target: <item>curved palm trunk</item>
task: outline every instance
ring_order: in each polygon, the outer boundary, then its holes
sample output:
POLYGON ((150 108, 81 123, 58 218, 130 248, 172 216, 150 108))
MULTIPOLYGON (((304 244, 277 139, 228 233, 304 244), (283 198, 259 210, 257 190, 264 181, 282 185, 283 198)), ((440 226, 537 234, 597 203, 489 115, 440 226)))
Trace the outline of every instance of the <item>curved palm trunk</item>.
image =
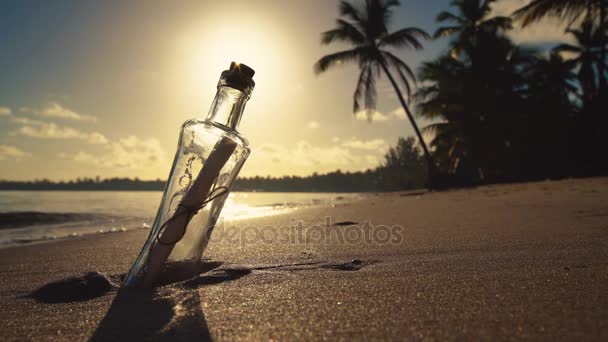
POLYGON ((418 127, 410 110, 403 97, 402 93, 393 77, 390 72, 388 68, 382 60, 380 63, 383 69, 390 81, 397 94, 399 100, 406 113, 417 136, 423 151, 428 167, 429 188, 435 188, 439 185, 436 183, 438 174, 436 166, 426 144, 418 127))

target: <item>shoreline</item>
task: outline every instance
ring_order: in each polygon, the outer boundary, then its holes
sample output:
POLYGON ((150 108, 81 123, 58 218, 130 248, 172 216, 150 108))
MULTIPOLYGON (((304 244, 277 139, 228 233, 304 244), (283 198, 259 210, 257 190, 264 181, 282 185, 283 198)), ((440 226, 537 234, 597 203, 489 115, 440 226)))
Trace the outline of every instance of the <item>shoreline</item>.
POLYGON ((116 280, 129 269, 148 232, 143 230, 93 236, 0 250, 0 296, 5 308, 0 314, 0 329, 4 340, 56 340, 197 339, 201 340, 369 338, 374 339, 486 339, 599 340, 608 338, 608 298, 603 294, 608 286, 606 257, 608 230, 608 178, 492 186, 419 194, 396 193, 372 195, 340 206, 305 208, 292 213, 225 223, 215 231, 205 256, 207 269, 199 275, 168 284, 148 293, 119 290, 115 286, 82 301, 63 296, 60 302, 50 303, 30 295, 45 285, 67 284, 66 279, 81 277, 88 272, 96 271, 116 280), (294 226, 293 221, 302 222, 302 227, 288 231, 308 238, 269 239, 269 233, 294 226), (400 238, 388 243, 381 239, 383 227, 401 227, 400 238), (319 233, 342 234, 344 240, 315 238, 319 233), (371 224, 372 241, 365 240, 365 221, 371 224), (352 239, 347 235, 359 229, 362 236, 352 239))
MULTIPOLYGON (((0 212, 0 219, 16 217, 15 224, 5 220, 0 225, 0 234, 10 232, 19 233, 27 230, 46 229, 65 229, 62 224, 76 227, 80 225, 89 227, 94 226, 106 227, 108 229, 97 229, 82 231, 76 231, 64 236, 47 235, 42 231, 35 237, 23 237, 0 240, 0 249, 18 247, 39 244, 52 243, 65 240, 81 238, 87 236, 101 235, 141 230, 149 230, 153 223, 154 218, 113 216, 109 214, 98 214, 90 212, 48 212, 26 211, 12 211, 8 212, 0 212), (31 223, 22 223, 29 214, 31 223), (87 220, 66 220, 70 218, 87 218, 87 220), (48 222, 40 222, 43 217, 48 217, 48 222)), ((330 205, 322 200, 314 200, 310 203, 277 203, 258 205, 250 205, 248 212, 238 214, 232 217, 224 218, 225 211, 220 219, 229 222, 239 222, 266 216, 270 217, 292 213, 298 210, 309 208, 319 208, 330 205)), ((363 200, 368 194, 362 193, 358 196, 346 198, 337 193, 329 193, 338 195, 331 205, 338 205, 363 200)), ((304 193, 288 193, 292 194, 306 194, 304 193)), ((350 195, 357 195, 360 193, 354 193, 350 195)))

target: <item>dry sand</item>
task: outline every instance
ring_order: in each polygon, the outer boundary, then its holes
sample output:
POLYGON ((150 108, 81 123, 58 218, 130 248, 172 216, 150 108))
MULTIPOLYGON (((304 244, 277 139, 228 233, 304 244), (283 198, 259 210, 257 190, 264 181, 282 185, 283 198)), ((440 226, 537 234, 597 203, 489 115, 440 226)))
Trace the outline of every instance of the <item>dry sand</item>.
POLYGON ((110 234, 39 245, 0 250, 0 340, 117 340, 353 339, 461 339, 608 340, 608 178, 479 187, 474 189, 422 194, 403 193, 372 195, 363 200, 327 208, 300 209, 291 214, 226 223, 216 230, 207 253, 206 273, 150 291, 118 291, 113 285, 128 270, 148 232, 142 231, 110 234), (93 269, 109 276, 108 280, 98 276, 53 283, 71 277, 80 277, 93 269), (371 222, 377 238, 365 238, 364 222, 371 222), (390 243, 383 241, 393 225, 393 239, 390 243), (303 227, 290 228, 301 219, 303 227), (343 242, 337 232, 345 233, 343 242), (272 236, 280 230, 283 236, 272 236))

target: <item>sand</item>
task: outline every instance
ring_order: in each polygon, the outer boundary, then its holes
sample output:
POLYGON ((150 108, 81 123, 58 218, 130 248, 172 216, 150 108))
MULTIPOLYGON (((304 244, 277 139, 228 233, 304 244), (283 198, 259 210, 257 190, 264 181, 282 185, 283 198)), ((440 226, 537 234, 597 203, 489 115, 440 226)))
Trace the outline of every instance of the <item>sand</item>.
POLYGON ((225 223, 215 232, 206 255, 206 265, 192 278, 175 276, 156 290, 118 290, 121 275, 129 269, 148 231, 116 233, 0 250, 0 339, 5 340, 246 340, 371 339, 460 340, 465 339, 604 340, 608 339, 608 178, 591 179, 490 186, 445 192, 373 194, 361 200, 329 207, 300 209, 290 214, 225 223), (278 231, 294 233, 274 236, 278 231))

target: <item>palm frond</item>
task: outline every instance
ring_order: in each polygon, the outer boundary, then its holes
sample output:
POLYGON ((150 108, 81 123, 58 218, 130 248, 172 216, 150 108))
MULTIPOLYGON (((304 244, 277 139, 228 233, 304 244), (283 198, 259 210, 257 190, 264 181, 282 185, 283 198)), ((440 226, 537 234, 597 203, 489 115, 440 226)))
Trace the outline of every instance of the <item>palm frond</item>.
POLYGON ((416 86, 416 78, 414 73, 408 65, 402 60, 390 52, 386 51, 382 51, 382 56, 390 67, 397 71, 401 83, 405 88, 408 101, 410 100, 412 92, 412 85, 409 83, 412 82, 416 86))
POLYGON ((436 30, 433 37, 436 39, 453 35, 461 31, 462 28, 459 26, 451 26, 449 27, 442 27, 436 30))
POLYGON ((438 94, 443 89, 436 85, 438 84, 435 84, 424 87, 418 88, 415 94, 414 93, 414 97, 417 102, 421 102, 425 100, 427 98, 429 98, 438 94))
POLYGON ((373 112, 376 107, 377 94, 376 87, 376 80, 371 64, 362 69, 353 98, 354 98, 353 112, 356 116, 361 110, 365 110, 369 120, 371 121, 373 112))
POLYGON ((460 115, 462 110, 464 109, 464 105, 457 103, 461 100, 455 96, 449 96, 445 94, 441 94, 425 101, 420 103, 419 106, 418 115, 424 117, 431 119, 444 118, 454 119, 455 115, 460 115))
POLYGON ((343 51, 327 55, 323 57, 315 63, 314 68, 315 73, 319 74, 326 71, 331 67, 336 64, 341 64, 357 60, 357 59, 361 58, 361 49, 359 48, 343 51))
POLYGON ((396 7, 400 6, 400 1, 398 0, 386 0, 386 2, 384 4, 384 10, 386 11, 390 11, 390 7, 396 7))
POLYGON ((426 126, 422 129, 425 134, 435 134, 439 131, 446 128, 449 124, 450 123, 444 122, 439 122, 437 123, 433 123, 426 126))
POLYGON ((484 0, 480 7, 481 14, 482 13, 486 14, 491 12, 491 5, 497 0, 484 0))
POLYGON ((534 0, 527 5, 515 11, 513 15, 515 19, 521 21, 523 28, 545 17, 551 16, 569 20, 571 23, 586 13, 589 4, 589 0, 534 0))
POLYGON ((512 18, 499 16, 484 21, 480 24, 481 28, 485 30, 490 32, 505 31, 513 28, 512 23, 512 18))
POLYGON ((393 13, 391 7, 396 7, 400 6, 400 1, 398 0, 385 0, 383 4, 381 4, 383 12, 384 12, 384 16, 386 23, 389 23, 393 13))
POLYGON ((361 44, 365 42, 365 37, 363 33, 353 24, 342 19, 336 20, 337 28, 322 33, 322 44, 326 45, 336 41, 347 42, 355 45, 357 44, 361 44))
POLYGON ((420 43, 420 39, 424 39, 427 40, 431 38, 429 34, 425 31, 421 29, 414 27, 407 27, 409 28, 404 28, 391 33, 381 38, 379 46, 386 45, 394 47, 406 47, 413 48, 419 50, 423 48, 422 44, 420 43))
POLYGON ((365 6, 366 10, 364 16, 361 20, 361 24, 365 27, 366 36, 370 41, 374 41, 387 34, 387 27, 392 15, 391 7, 399 4, 398 1, 372 0, 365 0, 365 6))
POLYGON ((560 52, 581 53, 581 49, 580 47, 569 44, 567 44, 563 43, 565 44, 560 44, 556 46, 553 50, 553 51, 560 52))
POLYGON ((437 15, 436 20, 438 22, 443 22, 448 21, 456 23, 462 24, 464 20, 460 17, 450 12, 444 11, 442 11, 437 15))
POLYGON ((354 95, 353 96, 354 100, 353 109, 353 114, 357 114, 361 110, 361 106, 360 99, 365 91, 367 80, 371 71, 369 65, 364 65, 361 69, 358 81, 356 86, 354 95))
POLYGON ((361 19, 361 14, 359 10, 354 6, 348 2, 346 1, 341 1, 339 7, 340 15, 348 18, 354 21, 360 21, 361 19))
POLYGON ((431 36, 423 30, 416 27, 407 27, 389 34, 381 38, 379 46, 386 45, 398 48, 402 47, 406 47, 413 48, 420 51, 423 47, 419 40, 424 39, 426 40, 431 39, 431 36))
POLYGON ((369 117, 371 118, 372 112, 376 107, 377 96, 377 92, 375 84, 376 79, 373 74, 371 71, 366 80, 365 89, 365 108, 369 117))
POLYGON ((362 68, 353 97, 354 101, 353 110, 353 115, 359 113, 362 109, 366 110, 369 119, 371 120, 373 111, 376 107, 377 94, 376 87, 376 76, 374 75, 373 64, 368 64, 362 68))

